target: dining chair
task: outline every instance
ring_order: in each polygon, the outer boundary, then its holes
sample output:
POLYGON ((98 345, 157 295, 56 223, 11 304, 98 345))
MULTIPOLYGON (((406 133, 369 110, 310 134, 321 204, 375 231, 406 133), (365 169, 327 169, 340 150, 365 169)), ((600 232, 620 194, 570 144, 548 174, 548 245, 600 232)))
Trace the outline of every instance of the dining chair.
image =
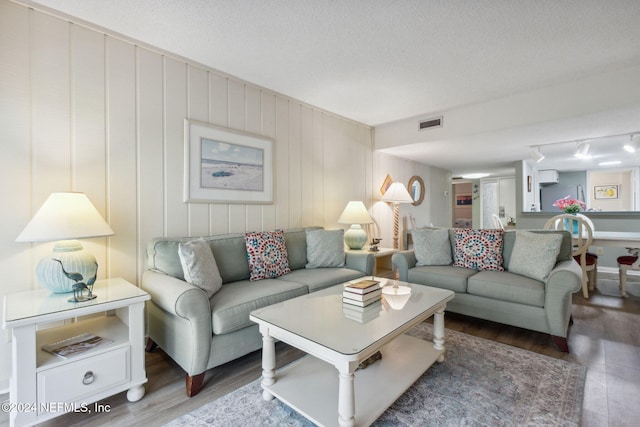
POLYGON ((567 230, 572 234, 573 239, 573 256, 575 261, 579 264, 582 271, 582 277, 581 281, 583 294, 584 299, 589 299, 589 288, 593 290, 595 279, 594 275, 595 273, 596 260, 592 257, 587 256, 588 250, 592 243, 593 239, 593 229, 583 217, 571 214, 560 214, 549 219, 545 224, 544 229, 567 230), (589 281, 589 287, 586 285, 589 281))
MULTIPOLYGON (((589 281, 589 288, 592 290, 597 287, 597 275, 598 259, 598 255, 592 252, 588 251, 586 255, 587 259, 593 263, 594 267, 590 272, 589 281)), ((584 219, 588 223, 591 228, 592 232, 596 231, 592 220, 587 216, 578 212, 576 215, 584 219)))
POLYGON ((504 226, 502 223, 502 222, 497 214, 492 214, 491 216, 494 227, 496 229, 504 230, 504 226))
POLYGON ((619 271, 619 278, 621 293, 622 297, 626 297, 626 274, 627 270, 640 270, 640 248, 626 248, 631 255, 622 256, 618 257, 617 260, 619 271))

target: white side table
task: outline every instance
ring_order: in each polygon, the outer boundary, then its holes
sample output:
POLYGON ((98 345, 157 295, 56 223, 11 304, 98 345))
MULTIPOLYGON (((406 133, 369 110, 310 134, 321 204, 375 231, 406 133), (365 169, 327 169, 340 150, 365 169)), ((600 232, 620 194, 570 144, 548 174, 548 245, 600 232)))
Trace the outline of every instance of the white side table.
POLYGON ((76 303, 68 302, 71 294, 54 294, 43 288, 38 290, 19 292, 5 296, 3 328, 12 330, 12 372, 10 386, 10 426, 32 425, 72 411, 93 412, 101 409, 93 403, 112 395, 127 390, 128 401, 137 401, 145 395, 144 385, 147 381, 144 354, 144 303, 151 298, 147 293, 121 278, 96 280, 93 291, 97 298, 87 302, 76 303), (42 346, 82 334, 91 333, 114 341, 66 359, 41 350, 42 346), (56 322, 53 327, 43 328, 44 324, 56 322), (75 318, 75 322, 64 322, 75 318))
POLYGON ((394 278, 394 274, 393 267, 391 260, 392 255, 398 252, 398 249, 388 248, 379 248, 379 250, 375 252, 369 251, 367 249, 357 250, 349 250, 349 252, 366 252, 374 255, 375 259, 375 263, 373 273, 372 275, 387 278, 394 278))

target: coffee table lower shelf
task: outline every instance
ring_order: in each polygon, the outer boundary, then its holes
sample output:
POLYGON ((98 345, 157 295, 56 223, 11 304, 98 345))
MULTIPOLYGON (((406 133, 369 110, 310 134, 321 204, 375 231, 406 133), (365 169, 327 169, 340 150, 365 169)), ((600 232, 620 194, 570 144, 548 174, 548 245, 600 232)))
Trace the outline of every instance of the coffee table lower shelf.
MULTIPOLYGON (((433 343, 403 334, 381 348, 382 359, 364 369, 355 371, 355 421, 357 426, 368 426, 374 421, 414 383, 442 354, 443 350, 436 350, 433 343)), ((333 365, 309 355, 276 371, 276 383, 264 387, 276 397, 318 425, 331 426, 338 426, 338 371, 333 365)))

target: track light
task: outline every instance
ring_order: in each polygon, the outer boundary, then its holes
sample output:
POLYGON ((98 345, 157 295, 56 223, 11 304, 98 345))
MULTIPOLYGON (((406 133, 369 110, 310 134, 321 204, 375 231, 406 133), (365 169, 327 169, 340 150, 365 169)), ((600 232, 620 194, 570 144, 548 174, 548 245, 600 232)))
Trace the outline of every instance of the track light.
POLYGON ((636 152, 638 145, 640 141, 640 134, 636 134, 634 135, 630 135, 630 139, 628 143, 624 145, 624 149, 629 152, 632 153, 636 152))
POLYGON ((538 147, 537 150, 532 150, 530 153, 530 157, 538 163, 542 161, 545 157, 541 152, 540 149, 540 147, 538 147))
POLYGON ((578 144, 578 147, 574 156, 579 158, 583 158, 583 159, 588 157, 588 153, 590 148, 590 144, 585 142, 583 142, 578 144))

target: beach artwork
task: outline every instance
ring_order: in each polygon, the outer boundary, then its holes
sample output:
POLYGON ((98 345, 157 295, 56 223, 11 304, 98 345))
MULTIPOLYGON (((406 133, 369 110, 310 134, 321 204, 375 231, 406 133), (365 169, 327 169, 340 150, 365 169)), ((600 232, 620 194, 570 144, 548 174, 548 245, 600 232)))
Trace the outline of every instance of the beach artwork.
POLYGON ((245 191, 264 191, 264 150, 258 148, 201 138, 201 187, 245 191))

